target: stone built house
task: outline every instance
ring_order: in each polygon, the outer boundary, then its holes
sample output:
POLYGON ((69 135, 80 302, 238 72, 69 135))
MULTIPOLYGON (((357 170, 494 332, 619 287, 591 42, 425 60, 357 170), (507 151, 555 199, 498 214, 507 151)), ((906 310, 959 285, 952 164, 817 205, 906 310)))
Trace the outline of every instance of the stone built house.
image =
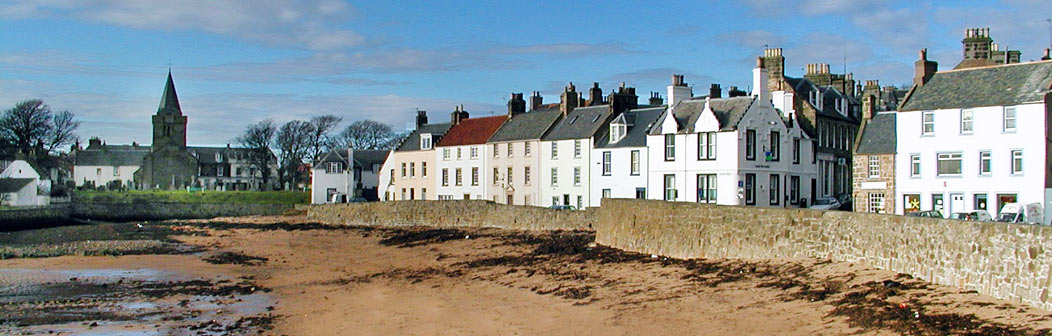
MULTIPOLYGON (((409 134, 386 158, 378 175, 378 193, 380 199, 385 201, 406 200, 437 200, 437 164, 435 146, 449 130, 453 123, 445 123, 429 124, 426 111, 417 111, 416 122, 416 129, 409 134)), ((450 121, 459 117, 458 112, 454 112, 450 121)))
MULTIPOLYGON (((439 200, 466 199, 490 200, 489 189, 485 183, 493 177, 489 171, 490 163, 487 158, 491 155, 487 141, 501 126, 508 118, 504 116, 496 116, 477 118, 469 118, 468 112, 459 107, 452 114, 452 126, 443 138, 436 144, 436 163, 435 171, 438 175, 437 195, 439 200)), ((407 176, 404 164, 402 168, 402 175, 412 179, 415 173, 411 161, 407 176)), ((415 195, 403 193, 401 199, 416 199, 415 195)), ((422 169, 421 174, 427 174, 422 169)))
MULTIPOLYGON (((158 110, 152 117, 152 127, 153 145, 146 146, 135 143, 128 145, 108 145, 98 138, 90 139, 87 149, 73 148, 74 159, 73 174, 76 186, 145 189, 179 189, 191 187, 213 190, 270 190, 274 185, 265 185, 262 180, 262 172, 249 163, 249 150, 243 148, 221 147, 187 146, 186 137, 188 117, 182 114, 171 73, 169 72, 158 110)), ((276 176, 276 157, 269 155, 271 176, 276 176)))
POLYGON ((898 103, 908 91, 889 87, 881 88, 877 80, 867 80, 862 93, 862 119, 853 151, 853 209, 857 212, 865 212, 895 214, 895 163, 894 159, 896 147, 895 130, 896 111, 898 103))
MULTIPOLYGON (((984 209, 996 217, 1006 202, 1041 203, 1045 210, 1044 224, 1049 224, 1052 196, 1052 177, 1049 170, 1052 154, 1052 90, 1052 60, 1024 63, 973 67, 969 65, 987 62, 985 54, 979 54, 980 59, 966 58, 954 70, 937 72, 938 64, 927 59, 926 51, 922 50, 915 67, 914 85, 899 109, 896 120, 896 147, 895 161, 896 199, 902 201, 902 206, 896 209, 897 214, 920 210, 941 210, 943 214, 984 209)), ((988 29, 981 32, 969 30, 964 43, 966 57, 975 48, 970 42, 975 33, 981 38, 988 36, 988 29)))
POLYGON ((860 120, 861 105, 855 94, 855 82, 851 74, 832 74, 828 64, 808 64, 803 79, 787 76, 784 70, 785 59, 780 48, 766 49, 762 59, 768 72, 767 87, 773 99, 774 107, 788 114, 793 115, 805 132, 817 140, 815 149, 817 153, 818 177, 814 186, 815 194, 810 198, 835 196, 851 192, 851 152, 860 120))
POLYGON ((558 104, 544 105, 539 92, 534 92, 530 98, 530 110, 526 112, 526 103, 521 93, 513 93, 508 103, 507 121, 487 140, 487 145, 490 149, 489 164, 491 172, 491 180, 486 181, 488 193, 493 201, 503 204, 526 205, 547 205, 546 201, 539 199, 540 191, 543 185, 538 178, 543 159, 540 153, 541 139, 555 122, 562 116, 558 104))
POLYGON ((669 88, 669 107, 661 115, 650 130, 647 140, 649 151, 649 185, 659 188, 660 192, 651 192, 649 198, 663 200, 771 207, 805 206, 809 204, 816 176, 816 156, 812 150, 814 141, 789 111, 775 109, 766 85, 768 73, 761 58, 753 72, 754 90, 751 95, 742 95, 736 90, 727 98, 722 98, 717 85, 712 88, 708 96, 694 97, 681 76, 673 76, 673 81, 669 88))
POLYGON ((609 122, 624 112, 638 107, 638 99, 633 88, 625 87, 623 83, 616 91, 604 98, 597 82, 591 87, 589 100, 583 100, 571 82, 562 92, 559 110, 562 116, 541 140, 539 153, 542 157, 540 167, 540 175, 541 184, 539 205, 569 205, 582 209, 593 206, 590 185, 592 181, 590 165, 596 142, 600 138, 608 131, 609 122))

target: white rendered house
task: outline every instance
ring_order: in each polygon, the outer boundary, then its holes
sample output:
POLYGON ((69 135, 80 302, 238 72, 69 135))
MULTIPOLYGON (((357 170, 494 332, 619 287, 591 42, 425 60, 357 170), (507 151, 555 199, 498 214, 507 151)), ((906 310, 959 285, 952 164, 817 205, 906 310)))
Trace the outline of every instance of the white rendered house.
POLYGON ((464 118, 454 121, 452 126, 435 148, 436 175, 436 194, 439 200, 479 199, 484 200, 490 199, 486 181, 492 180, 487 158, 489 151, 486 142, 500 127, 507 120, 507 116, 498 116, 478 118, 466 118, 466 112, 460 111, 465 114, 464 118))
MULTIPOLYGON (((810 205, 816 174, 816 168, 812 139, 799 125, 789 113, 783 114, 772 105, 765 85, 754 85, 755 90, 751 96, 720 98, 718 92, 700 98, 683 98, 689 91, 681 92, 685 85, 677 75, 669 89, 670 107, 662 114, 651 129, 647 138, 650 192, 647 198, 662 200, 774 207, 789 207, 810 205)), ((759 67, 753 70, 754 83, 766 83, 766 69, 759 67)))
POLYGON ((353 149, 347 148, 348 149, 332 151, 326 154, 312 167, 311 182, 311 204, 320 204, 332 202, 334 194, 339 194, 346 195, 346 199, 349 200, 355 196, 354 192, 357 182, 354 177, 353 170, 349 168, 353 166, 353 149))
POLYGON ((957 212, 985 210, 995 217, 1006 203, 1040 203, 1044 205, 1044 223, 1049 224, 1050 202, 1052 198, 1052 178, 1049 171, 1050 141, 1049 117, 1052 113, 1052 61, 1045 61, 935 72, 935 67, 922 52, 914 87, 899 110, 896 120, 895 196, 901 205, 895 211, 900 214, 914 211, 939 210, 945 216, 957 212))
POLYGON ((535 91, 530 101, 534 103, 529 113, 525 111, 525 103, 521 93, 515 93, 509 101, 508 119, 488 141, 486 145, 488 149, 486 158, 490 178, 485 182, 491 200, 503 204, 549 206, 548 200, 540 199, 540 189, 546 186, 539 180, 541 164, 545 158, 540 154, 541 138, 561 116, 558 106, 540 107, 540 94, 535 91))
POLYGON ((598 140, 596 147, 592 149, 590 169, 591 182, 590 187, 591 204, 600 206, 603 198, 627 198, 646 199, 651 189, 648 182, 649 170, 648 162, 647 132, 657 119, 666 110, 665 105, 631 110, 616 117, 610 122, 607 134, 598 140))

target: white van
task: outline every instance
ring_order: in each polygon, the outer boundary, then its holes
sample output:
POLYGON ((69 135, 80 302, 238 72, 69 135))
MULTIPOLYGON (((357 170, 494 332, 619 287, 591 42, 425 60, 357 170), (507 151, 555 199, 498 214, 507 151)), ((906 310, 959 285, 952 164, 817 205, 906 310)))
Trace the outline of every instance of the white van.
POLYGON ((1018 223, 1041 224, 1043 220, 1043 211, 1040 203, 1023 204, 1019 203, 1009 203, 1004 205, 999 214, 997 220, 999 222, 1018 223))

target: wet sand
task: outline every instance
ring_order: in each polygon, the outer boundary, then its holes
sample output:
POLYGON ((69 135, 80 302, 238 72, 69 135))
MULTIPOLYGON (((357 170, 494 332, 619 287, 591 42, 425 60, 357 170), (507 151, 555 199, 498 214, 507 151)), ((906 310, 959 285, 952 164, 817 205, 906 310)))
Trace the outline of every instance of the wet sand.
MULTIPOLYGON (((934 285, 910 277, 854 264, 814 259, 788 260, 676 260, 619 251, 592 244, 591 232, 536 233, 491 229, 465 229, 338 227, 308 223, 303 217, 279 216, 172 222, 162 224, 204 234, 172 236, 176 240, 201 250, 194 254, 13 259, 0 261, 0 285, 46 282, 42 276, 10 275, 29 270, 108 270, 112 272, 143 270, 166 281, 208 280, 210 291, 237 284, 256 286, 258 291, 223 296, 229 305, 253 296, 250 310, 227 309, 218 325, 229 328, 240 319, 274 316, 258 326, 244 323, 232 332, 248 334, 305 335, 513 335, 552 334, 595 335, 692 334, 715 335, 896 335, 1043 335, 1052 325, 1049 312, 954 288, 934 285)), ((159 334, 196 334, 187 327, 201 324, 171 322, 173 328, 159 334)), ((155 305, 183 300, 174 297, 142 301, 155 305)), ((123 324, 150 327, 155 324, 134 319, 123 324)), ((43 330, 36 325, 13 329, 19 331, 43 330)), ((101 321, 100 325, 122 326, 114 321, 101 321)), ((6 289, 1 294, 10 301, 11 292, 6 289)))

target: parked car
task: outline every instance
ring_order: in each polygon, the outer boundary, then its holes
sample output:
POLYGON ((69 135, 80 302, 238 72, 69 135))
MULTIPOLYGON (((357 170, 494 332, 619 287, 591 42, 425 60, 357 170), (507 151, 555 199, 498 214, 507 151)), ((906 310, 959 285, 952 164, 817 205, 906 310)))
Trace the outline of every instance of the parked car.
POLYGON ((574 206, 570 205, 553 205, 549 207, 550 209, 559 210, 576 210, 576 208, 574 206))
POLYGON ((997 219, 998 222, 1019 223, 1041 224, 1044 219, 1043 216, 1043 211, 1040 203, 1023 204, 1021 203, 1008 203, 1003 206, 997 219))
POLYGON ((905 214, 906 216, 917 217, 940 218, 945 218, 940 211, 936 210, 929 210, 925 211, 919 211, 909 212, 905 214))
POLYGON ((350 200, 350 203, 365 203, 369 201, 366 198, 362 197, 355 197, 350 200))
POLYGON ((950 218, 953 219, 971 221, 992 221, 993 219, 986 210, 978 210, 977 211, 965 212, 959 212, 951 214, 950 218))
POLYGON ((816 199, 809 209, 820 210, 835 210, 841 208, 841 203, 836 198, 828 197, 815 198, 816 199))

